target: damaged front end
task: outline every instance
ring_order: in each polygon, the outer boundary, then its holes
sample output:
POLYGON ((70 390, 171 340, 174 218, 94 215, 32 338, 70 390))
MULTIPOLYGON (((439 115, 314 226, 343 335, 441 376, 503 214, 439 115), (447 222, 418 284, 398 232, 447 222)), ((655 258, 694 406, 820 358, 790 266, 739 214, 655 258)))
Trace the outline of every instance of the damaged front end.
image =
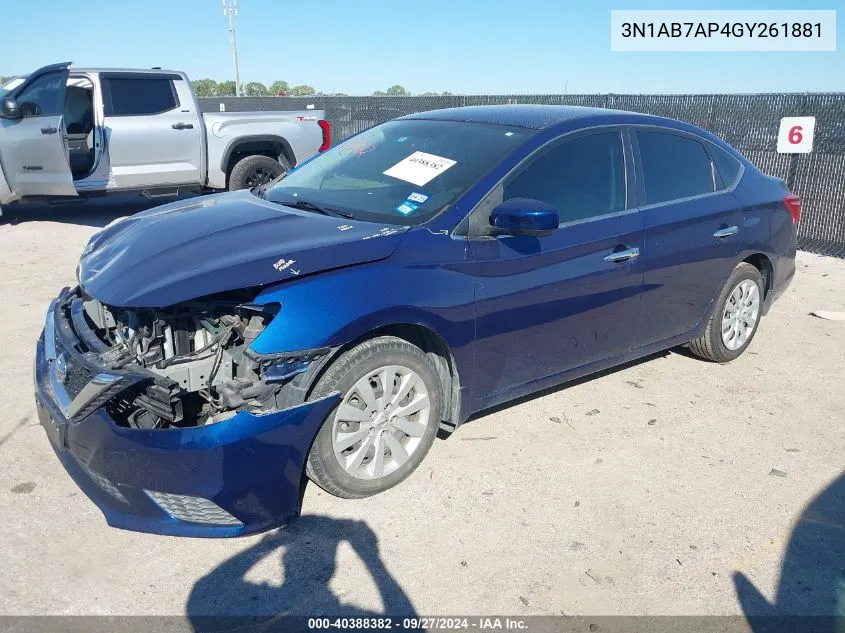
POLYGON ((337 403, 338 395, 305 404, 305 381, 326 361, 328 349, 263 357, 249 349, 279 309, 278 304, 254 305, 247 294, 230 294, 190 301, 166 308, 126 309, 106 305, 75 290, 65 289, 51 306, 36 357, 36 397, 40 418, 64 467, 104 513, 110 525, 141 531, 192 536, 231 536, 274 527, 298 513, 303 468, 310 444, 326 416, 337 403))
POLYGON ((145 309, 125 309, 106 306, 94 299, 77 296, 65 302, 78 331, 89 331, 90 346, 95 349, 102 363, 111 369, 133 369, 149 377, 110 401, 106 406, 117 424, 133 428, 150 429, 197 426, 220 422, 243 410, 258 415, 283 409, 294 404, 295 396, 284 389, 295 376, 306 372, 313 363, 321 360, 329 350, 325 349, 270 356, 257 355, 249 347, 278 312, 279 304, 255 305, 248 301, 238 301, 233 292, 226 296, 204 298, 165 308, 145 309))

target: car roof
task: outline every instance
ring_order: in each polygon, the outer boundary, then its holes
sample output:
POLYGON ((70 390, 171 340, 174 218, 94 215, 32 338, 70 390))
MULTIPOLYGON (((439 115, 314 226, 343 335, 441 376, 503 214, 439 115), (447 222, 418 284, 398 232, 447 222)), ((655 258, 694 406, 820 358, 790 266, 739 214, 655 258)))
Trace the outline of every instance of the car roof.
POLYGON ((605 119, 608 123, 619 122, 619 116, 623 114, 626 121, 639 121, 653 123, 677 123, 670 119, 612 109, 559 105, 514 104, 469 106, 421 112, 401 117, 401 119, 418 119, 486 123, 527 128, 538 130, 563 123, 572 123, 589 120, 591 124, 600 124, 605 119))
POLYGON ((104 67, 100 68, 78 68, 74 66, 69 69, 71 74, 84 73, 116 73, 149 74, 175 74, 179 75, 183 74, 179 71, 170 70, 161 68, 140 69, 136 68, 108 68, 104 67))

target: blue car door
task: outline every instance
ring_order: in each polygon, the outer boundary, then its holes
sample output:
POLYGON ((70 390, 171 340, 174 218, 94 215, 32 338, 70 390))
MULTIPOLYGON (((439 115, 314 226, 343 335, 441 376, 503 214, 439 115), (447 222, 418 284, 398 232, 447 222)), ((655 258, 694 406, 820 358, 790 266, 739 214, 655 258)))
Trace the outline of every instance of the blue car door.
POLYGON ((627 351, 631 346, 638 315, 643 273, 643 229, 640 214, 632 205, 628 183, 633 182, 630 148, 623 128, 603 128, 565 136, 542 147, 507 176, 470 215, 468 234, 474 265, 476 296, 476 369, 473 392, 483 406, 491 405, 532 382, 627 351), (560 228, 548 236, 490 235, 489 214, 496 203, 513 198, 530 198, 554 205, 560 211, 560 228))
POLYGON ((742 241, 742 212, 740 204, 731 192, 733 182, 723 183, 712 157, 708 141, 668 129, 644 127, 634 129, 632 135, 639 174, 641 211, 645 227, 645 260, 644 287, 639 327, 639 344, 646 345, 679 336, 689 331, 704 318, 715 296, 733 269, 742 241))

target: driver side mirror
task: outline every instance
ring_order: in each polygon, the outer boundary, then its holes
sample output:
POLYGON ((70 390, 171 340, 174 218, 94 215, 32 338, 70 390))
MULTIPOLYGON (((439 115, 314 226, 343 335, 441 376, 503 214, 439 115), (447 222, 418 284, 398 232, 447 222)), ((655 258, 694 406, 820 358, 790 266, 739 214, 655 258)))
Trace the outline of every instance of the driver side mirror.
POLYGON ((490 217, 490 224, 501 232, 513 235, 530 236, 538 237, 550 234, 559 227, 559 212, 554 206, 539 200, 523 198, 514 198, 501 203, 492 210, 490 217))
POLYGON ((20 119, 22 115, 21 111, 16 101, 13 97, 4 97, 0 102, 0 114, 3 118, 15 120, 20 119))

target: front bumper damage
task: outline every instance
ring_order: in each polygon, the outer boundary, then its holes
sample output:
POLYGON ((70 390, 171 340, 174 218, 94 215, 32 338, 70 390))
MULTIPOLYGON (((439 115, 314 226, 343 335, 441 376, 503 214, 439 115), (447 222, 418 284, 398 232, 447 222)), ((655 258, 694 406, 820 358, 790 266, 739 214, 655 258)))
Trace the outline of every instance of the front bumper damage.
POLYGON ((77 484, 101 510, 110 526, 137 531, 179 536, 226 537, 242 535, 276 527, 299 514, 305 460, 311 443, 324 420, 339 402, 339 394, 259 416, 244 410, 221 422, 194 427, 145 430, 118 426, 103 405, 110 396, 149 376, 99 365, 70 321, 53 303, 37 347, 35 365, 35 397, 39 418, 60 461, 77 484))

